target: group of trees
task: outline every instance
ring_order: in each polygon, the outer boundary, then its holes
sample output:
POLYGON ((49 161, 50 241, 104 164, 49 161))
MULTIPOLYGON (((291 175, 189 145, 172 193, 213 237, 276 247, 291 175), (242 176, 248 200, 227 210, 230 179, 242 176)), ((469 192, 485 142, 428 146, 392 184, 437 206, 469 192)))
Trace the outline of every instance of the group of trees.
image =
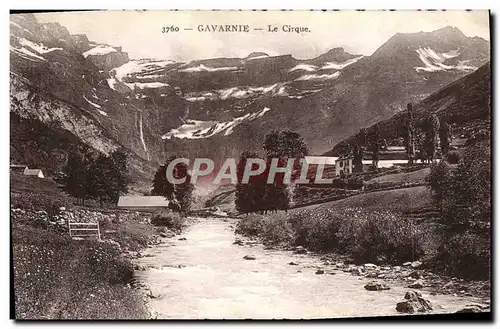
MULTIPOLYGON (((409 165, 412 165, 416 159, 426 162, 434 162, 434 160, 447 156, 450 152, 452 133, 450 125, 443 121, 440 121, 437 115, 433 113, 423 120, 418 124, 416 124, 413 113, 413 108, 411 102, 407 106, 407 114, 404 141, 409 165)), ((353 172, 362 172, 362 161, 366 153, 371 156, 374 170, 377 170, 380 157, 380 152, 387 147, 387 141, 383 138, 380 125, 377 124, 369 129, 364 128, 360 130, 352 144, 344 150, 344 153, 350 153, 353 157, 353 172)))
POLYGON ((69 194, 77 198, 79 203, 84 204, 86 199, 94 199, 99 201, 101 205, 106 202, 117 202, 120 194, 128 192, 127 161, 127 155, 121 151, 115 151, 107 155, 93 151, 85 147, 79 147, 69 152, 66 164, 63 166, 62 170, 56 177, 56 181, 61 184, 64 190, 69 194))
POLYGON ((486 140, 471 145, 466 149, 463 157, 456 166, 452 166, 446 161, 442 161, 438 164, 433 165, 428 179, 434 201, 440 215, 439 220, 444 242, 441 247, 440 255, 447 264, 455 270, 460 271, 462 275, 471 276, 487 276, 489 272, 490 253, 491 191, 491 164, 490 143, 486 140))
POLYGON ((363 166, 362 161, 364 157, 366 150, 371 156, 373 169, 376 170, 378 169, 378 163, 380 159, 380 151, 386 147, 386 141, 381 134, 381 130, 379 125, 375 125, 370 131, 365 128, 361 129, 360 133, 356 137, 355 143, 352 148, 353 158, 353 172, 363 172, 363 166))
POLYGON ((184 214, 188 213, 192 205, 192 195, 194 188, 193 184, 191 182, 191 176, 188 171, 188 166, 183 163, 177 163, 173 169, 172 177, 176 179, 185 179, 184 183, 176 184, 167 180, 167 168, 170 163, 179 157, 174 155, 168 158, 166 162, 158 168, 153 179, 153 186, 151 194, 155 196, 165 196, 169 202, 169 208, 174 211, 180 212, 184 214))
MULTIPOLYGON (((241 154, 237 167, 237 172, 238 182, 236 188, 236 198, 235 202, 237 210, 244 213, 251 213, 255 212, 264 213, 268 211, 288 210, 293 202, 293 183, 300 174, 301 161, 308 153, 308 148, 300 134, 290 131, 273 131, 265 136, 263 147, 265 153, 266 169, 259 175, 250 177, 248 183, 243 183, 242 180, 244 171, 247 164, 247 159, 254 158, 258 158, 257 153, 246 151, 241 154), (279 167, 285 167, 289 159, 295 158, 290 182, 284 181, 285 173, 277 173, 272 181, 273 182, 267 183, 272 159, 278 159, 277 163, 279 167)), ((253 170, 258 169, 254 166, 253 170)))

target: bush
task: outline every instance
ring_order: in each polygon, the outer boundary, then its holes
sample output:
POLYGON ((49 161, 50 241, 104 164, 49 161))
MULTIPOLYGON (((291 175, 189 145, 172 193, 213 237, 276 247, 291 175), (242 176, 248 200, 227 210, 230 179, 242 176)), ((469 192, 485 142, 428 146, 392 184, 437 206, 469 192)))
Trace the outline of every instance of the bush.
POLYGON ((439 262, 438 266, 442 267, 446 271, 451 275, 474 279, 489 279, 490 271, 490 239, 489 235, 479 234, 468 232, 451 236, 442 246, 438 258, 439 262))
POLYGON ((26 193, 11 193, 11 208, 14 209, 18 208, 26 210, 43 211, 47 212, 48 216, 51 218, 60 213, 59 212, 60 207, 66 207, 70 202, 69 198, 57 197, 53 195, 49 195, 34 193, 26 193))
POLYGON ((458 164, 460 160, 460 153, 456 151, 451 151, 453 152, 449 152, 446 156, 446 161, 450 164, 458 164))
POLYGON ((236 225, 235 233, 240 234, 244 236, 259 236, 263 231, 263 215, 253 214, 249 214, 240 219, 236 225))
POLYGON ((339 212, 334 212, 330 209, 325 209, 318 211, 301 211, 291 215, 282 213, 265 216, 261 215, 251 215, 242 218, 237 225, 236 233, 251 236, 258 236, 268 243, 276 244, 283 243, 294 245, 300 245, 316 251, 333 251, 350 256, 357 262, 374 262, 399 263, 418 258, 424 254, 423 239, 426 235, 422 227, 413 223, 410 219, 404 218, 400 214, 388 211, 367 211, 360 208, 349 208, 339 212))
POLYGON ((167 211, 162 211, 154 214, 151 219, 151 224, 158 226, 164 226, 172 230, 177 231, 181 231, 185 227, 186 223, 186 218, 177 212, 167 211))

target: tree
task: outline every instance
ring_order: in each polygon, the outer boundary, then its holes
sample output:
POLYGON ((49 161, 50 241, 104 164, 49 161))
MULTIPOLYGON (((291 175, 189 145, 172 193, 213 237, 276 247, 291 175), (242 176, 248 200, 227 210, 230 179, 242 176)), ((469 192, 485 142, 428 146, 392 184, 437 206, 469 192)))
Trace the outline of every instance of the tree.
POLYGON ((87 170, 91 154, 89 148, 85 147, 81 147, 69 151, 66 163, 57 177, 55 181, 62 185, 63 190, 70 195, 77 198, 77 202, 81 204, 85 204, 85 199, 88 193, 87 174, 87 170))
MULTIPOLYGON (((291 175, 292 182, 300 175, 301 159, 308 155, 308 148, 301 135, 295 132, 289 131, 273 131, 266 135, 263 146, 267 156, 267 164, 266 168, 269 168, 273 158, 277 158, 279 167, 286 166, 288 159, 294 158, 295 160, 291 175)), ((276 174, 272 184, 265 184, 265 191, 264 195, 265 205, 263 211, 271 210, 273 211, 289 209, 293 195, 293 183, 289 184, 284 183, 284 173, 276 174)), ((265 177, 267 181, 267 173, 265 177)))
POLYGON ((261 183, 265 184, 265 179, 262 183, 263 177, 256 179, 256 177, 250 177, 248 183, 242 183, 243 176, 248 159, 258 157, 256 153, 248 151, 244 151, 240 156, 237 166, 237 175, 236 196, 235 203, 237 211, 244 213, 249 213, 257 211, 263 208, 262 201, 264 197, 264 192, 259 195, 259 191, 264 190, 258 187, 258 180, 261 180, 261 183))
POLYGON ((430 161, 434 162, 435 159, 439 158, 440 154, 439 139, 439 134, 440 124, 437 116, 434 112, 424 121, 424 125, 423 129, 425 133, 425 139, 423 145, 423 149, 426 159, 430 161))
POLYGON ((439 131, 439 137, 442 156, 444 158, 449 154, 450 148, 452 135, 451 130, 451 126, 447 123, 443 121, 441 121, 441 123, 439 131))
POLYGON ((354 157, 353 162, 354 168, 354 172, 358 172, 359 173, 363 171, 363 166, 362 162, 364 154, 364 149, 367 138, 366 128, 362 128, 356 138, 356 139, 353 152, 354 157))
POLYGON ((63 185, 64 190, 69 194, 76 197, 81 204, 84 204, 86 198, 98 199, 102 207, 103 202, 116 202, 120 194, 127 192, 128 179, 127 178, 127 159, 125 153, 119 151, 115 151, 108 155, 91 151, 87 148, 81 148, 69 153, 67 163, 63 168, 61 173, 56 180, 63 185))
POLYGON ((413 165, 414 160, 415 156, 415 130, 413 112, 412 104, 408 102, 407 107, 407 124, 406 147, 408 159, 408 165, 413 165))
POLYGON ((378 164, 380 152, 383 147, 385 147, 385 141, 381 136, 380 126, 378 124, 373 127, 369 133, 368 132, 367 139, 368 149, 372 156, 373 169, 378 172, 378 164))
POLYGON ((167 179, 167 168, 170 163, 178 157, 174 155, 168 158, 165 164, 161 165, 156 172, 153 179, 153 186, 151 194, 157 196, 164 196, 169 202, 169 208, 173 210, 186 214, 188 213, 192 205, 192 194, 194 187, 191 181, 191 175, 189 174, 187 165, 183 163, 180 163, 175 166, 172 174, 175 179, 179 179, 186 178, 184 183, 175 184, 167 179))

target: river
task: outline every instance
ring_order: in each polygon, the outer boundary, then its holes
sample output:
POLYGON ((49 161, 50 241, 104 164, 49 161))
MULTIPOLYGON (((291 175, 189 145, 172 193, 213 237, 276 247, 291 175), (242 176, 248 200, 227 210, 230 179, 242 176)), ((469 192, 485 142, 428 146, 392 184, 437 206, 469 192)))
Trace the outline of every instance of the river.
MULTIPOLYGON (((367 291, 363 286, 372 279, 354 276, 340 271, 334 271, 336 275, 330 275, 329 266, 325 266, 319 258, 308 255, 297 255, 290 251, 268 250, 259 244, 238 246, 233 244, 235 237, 233 227, 236 220, 232 219, 200 218, 181 235, 168 240, 164 243, 147 249, 144 253, 152 256, 138 259, 139 263, 149 268, 145 271, 138 271, 137 277, 149 285, 153 293, 159 297, 150 300, 150 305, 160 319, 275 319, 328 318, 362 316, 376 316, 399 315, 395 307, 409 289, 392 282, 388 283, 391 289, 384 291, 367 291), (314 274, 318 268, 323 268, 326 273, 322 275, 314 274), (255 260, 245 260, 244 255, 253 255, 255 260), (289 265, 290 262, 298 263, 298 266, 289 265), (187 240, 177 240, 183 237, 187 240)), ((457 297, 450 295, 440 295, 430 296, 423 291, 423 296, 433 303, 435 313, 448 313, 456 311, 470 302, 478 302, 474 297, 457 297)))

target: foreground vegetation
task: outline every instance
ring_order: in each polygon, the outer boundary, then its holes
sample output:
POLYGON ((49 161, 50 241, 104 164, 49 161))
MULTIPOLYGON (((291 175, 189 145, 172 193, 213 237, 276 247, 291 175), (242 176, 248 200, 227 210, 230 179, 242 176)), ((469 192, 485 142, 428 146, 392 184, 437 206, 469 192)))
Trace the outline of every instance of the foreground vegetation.
POLYGON ((62 193, 51 179, 40 179, 13 174, 11 178, 11 218, 13 270, 15 313, 16 319, 145 319, 151 317, 143 300, 143 293, 130 287, 129 283, 133 276, 134 268, 130 254, 140 251, 156 241, 159 233, 168 230, 175 231, 182 229, 186 222, 185 218, 176 213, 159 213, 152 216, 165 227, 155 228, 144 215, 94 207, 86 207, 75 205, 76 199, 62 193), (76 218, 90 214, 98 214, 93 218, 86 219, 99 221, 102 241, 92 240, 72 240, 67 232, 67 228, 59 223, 69 216, 76 218))

